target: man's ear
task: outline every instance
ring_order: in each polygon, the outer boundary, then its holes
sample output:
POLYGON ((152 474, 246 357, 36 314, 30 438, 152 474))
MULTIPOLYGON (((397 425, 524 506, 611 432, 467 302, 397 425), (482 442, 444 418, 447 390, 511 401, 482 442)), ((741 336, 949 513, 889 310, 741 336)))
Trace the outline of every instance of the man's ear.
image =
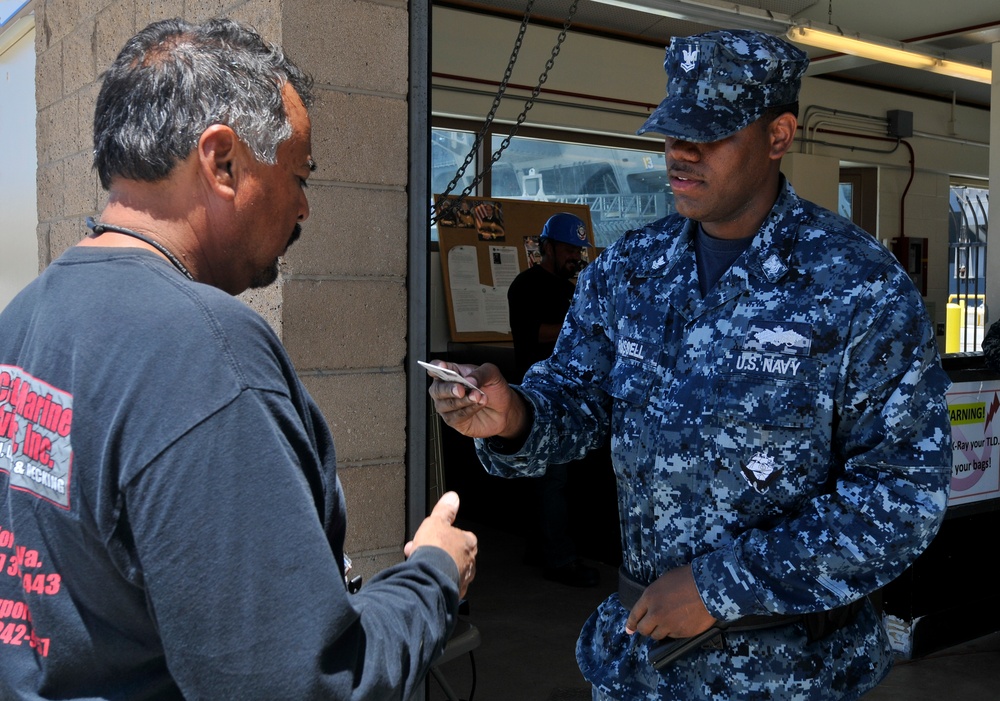
POLYGON ((771 149, 770 156, 772 160, 777 160, 783 157, 786 152, 791 148, 797 129, 797 118, 790 112, 784 112, 771 122, 768 128, 771 149))
POLYGON ((238 177, 234 173, 234 166, 239 154, 239 140, 232 128, 226 125, 214 124, 209 127, 201 134, 198 144, 199 171, 210 189, 226 199, 234 199, 238 177))

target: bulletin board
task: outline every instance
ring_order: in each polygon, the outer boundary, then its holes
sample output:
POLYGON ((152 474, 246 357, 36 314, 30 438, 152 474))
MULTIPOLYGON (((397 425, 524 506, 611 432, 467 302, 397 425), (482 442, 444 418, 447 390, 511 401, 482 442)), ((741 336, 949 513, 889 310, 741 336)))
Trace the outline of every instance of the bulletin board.
MULTIPOLYGON (((590 210, 587 205, 494 198, 462 198, 437 195, 435 199, 440 256, 451 340, 455 342, 499 342, 511 340, 507 301, 507 289, 517 274, 540 261, 538 237, 548 217, 561 212, 573 213, 585 223, 589 242, 594 245, 594 234, 590 210)), ((597 249, 583 251, 592 261, 597 249)))

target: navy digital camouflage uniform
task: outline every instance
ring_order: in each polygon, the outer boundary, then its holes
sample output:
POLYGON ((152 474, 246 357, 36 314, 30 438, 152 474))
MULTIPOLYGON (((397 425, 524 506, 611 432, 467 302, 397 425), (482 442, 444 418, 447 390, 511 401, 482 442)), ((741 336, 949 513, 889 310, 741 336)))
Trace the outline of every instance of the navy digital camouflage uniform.
MULTIPOLYGON (((504 476, 537 474, 548 463, 577 459, 610 435, 622 526, 624 567, 647 584, 668 570, 690 563, 703 603, 716 619, 730 622, 747 615, 804 613, 832 609, 863 597, 898 576, 935 534, 946 509, 952 440, 944 394, 949 386, 920 294, 889 252, 850 222, 797 196, 784 180, 779 198, 751 244, 704 299, 700 293, 693 242, 696 224, 675 214, 622 237, 585 270, 553 356, 530 371, 519 389, 535 411, 532 431, 518 453, 503 455, 477 440, 480 457, 491 473, 504 476)), ((613 593, 584 624, 576 654, 585 678, 619 700, 686 699, 855 699, 878 683, 891 666, 891 648, 873 607, 867 604, 852 624, 810 645, 801 624, 725 635, 722 649, 699 649, 657 673, 647 661, 648 641, 624 633, 627 611, 613 593)))

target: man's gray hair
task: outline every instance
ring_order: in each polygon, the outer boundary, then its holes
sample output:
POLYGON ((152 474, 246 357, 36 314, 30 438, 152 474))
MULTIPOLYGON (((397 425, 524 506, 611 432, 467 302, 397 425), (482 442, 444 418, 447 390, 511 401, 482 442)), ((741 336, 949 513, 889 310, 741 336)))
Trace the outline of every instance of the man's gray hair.
POLYGON ((129 40, 104 76, 94 116, 94 166, 106 190, 115 177, 154 182, 167 177, 178 162, 188 157, 205 129, 216 123, 230 126, 261 162, 275 164, 278 145, 293 132, 285 110, 281 90, 286 83, 292 86, 307 107, 312 103, 311 80, 285 56, 281 48, 264 41, 255 31, 229 19, 214 19, 198 26, 176 18, 152 23, 129 40))

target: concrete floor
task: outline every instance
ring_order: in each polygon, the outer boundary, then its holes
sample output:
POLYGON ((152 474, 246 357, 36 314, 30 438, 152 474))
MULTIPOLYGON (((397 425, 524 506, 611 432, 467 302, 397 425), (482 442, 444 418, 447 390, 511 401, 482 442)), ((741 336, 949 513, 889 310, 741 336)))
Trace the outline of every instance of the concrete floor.
MULTIPOLYGON (((601 571, 601 585, 594 589, 574 589, 543 580, 538 569, 523 564, 523 543, 520 537, 475 524, 462 524, 477 533, 481 544, 476 579, 470 587, 468 620, 480 630, 481 642, 472 655, 462 655, 440 666, 447 683, 462 701, 590 701, 590 688, 579 673, 574 656, 575 641, 581 625, 596 605, 617 587, 617 567, 594 563, 601 571)), ((1000 701, 1000 633, 996 633, 916 660, 899 660, 881 685, 863 698, 867 701, 1000 701)), ((433 678, 428 682, 427 701, 444 701, 448 697, 433 678)))

